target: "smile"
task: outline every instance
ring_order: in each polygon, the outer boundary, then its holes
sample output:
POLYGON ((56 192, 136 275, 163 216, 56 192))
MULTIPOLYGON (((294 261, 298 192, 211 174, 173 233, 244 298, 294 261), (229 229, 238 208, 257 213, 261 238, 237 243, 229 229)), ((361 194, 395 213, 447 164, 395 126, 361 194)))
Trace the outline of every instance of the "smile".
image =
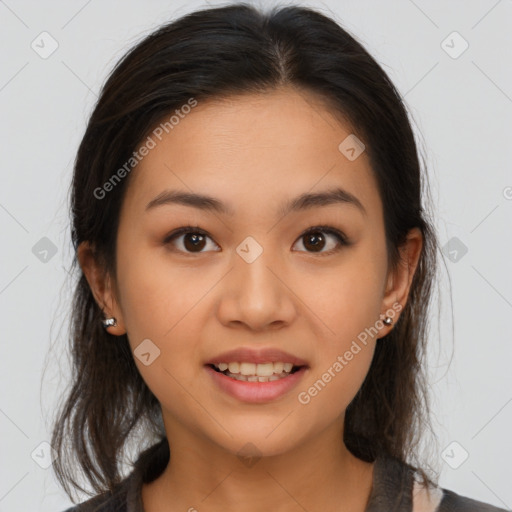
POLYGON ((251 403, 260 403, 274 400, 283 396, 296 386, 308 370, 307 366, 294 366, 290 363, 267 363, 259 364, 243 363, 231 363, 207 364, 205 368, 216 386, 225 393, 240 401, 251 403))

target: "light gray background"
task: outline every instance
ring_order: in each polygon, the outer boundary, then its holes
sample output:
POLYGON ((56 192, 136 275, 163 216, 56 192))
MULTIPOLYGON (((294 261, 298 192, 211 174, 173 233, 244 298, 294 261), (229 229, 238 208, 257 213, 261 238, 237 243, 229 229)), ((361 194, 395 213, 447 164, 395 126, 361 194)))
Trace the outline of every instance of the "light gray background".
MULTIPOLYGON (((431 462, 441 474, 440 484, 459 493, 506 508, 512 507, 511 469, 512 393, 510 362, 512 358, 510 320, 512 316, 511 237, 512 200, 511 143, 512 84, 512 0, 449 1, 401 0, 392 1, 334 1, 296 3, 313 6, 332 16, 361 41, 385 69, 405 97, 419 140, 427 155, 441 245, 445 245, 455 237, 468 248, 466 253, 446 262, 441 289, 442 322, 432 324, 430 357, 434 420, 439 446, 431 462), (451 56, 459 52, 464 42, 451 34, 456 30, 470 47, 455 59, 451 56), (451 279, 453 298, 452 319, 448 275, 451 279), (456 470, 466 453, 470 455, 456 470)), ((111 68, 129 47, 160 24, 207 4, 199 2, 131 1, 6 1, 0 1, 0 61, 1 156, 0 218, 1 226, 0 309, 2 316, 2 338, 0 415, 1 447, 0 511, 61 511, 70 503, 56 484, 51 469, 43 469, 34 461, 47 462, 51 450, 41 442, 49 441, 50 423, 57 393, 67 385, 66 320, 69 302, 69 277, 66 271, 72 258, 66 199, 75 153, 100 87, 111 68), (56 51, 44 60, 30 46, 45 30, 59 43, 56 51), (45 236, 56 246, 56 255, 34 254, 32 248, 45 236)))

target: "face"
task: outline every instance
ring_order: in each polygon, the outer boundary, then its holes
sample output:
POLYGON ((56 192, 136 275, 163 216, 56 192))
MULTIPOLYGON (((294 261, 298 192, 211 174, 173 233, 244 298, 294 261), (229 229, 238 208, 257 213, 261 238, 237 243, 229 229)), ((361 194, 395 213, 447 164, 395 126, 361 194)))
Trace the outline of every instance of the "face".
POLYGON ((263 454, 274 455, 289 451, 333 425, 342 432, 344 412, 362 384, 370 365, 377 340, 391 329, 378 321, 386 315, 398 319, 397 302, 404 304, 411 277, 388 273, 382 205, 366 152, 351 162, 337 147, 353 130, 332 117, 327 107, 310 94, 287 89, 261 95, 247 95, 200 103, 157 143, 132 172, 121 211, 117 242, 117 276, 111 312, 118 320, 119 335, 126 331, 140 374, 160 402, 169 439, 179 438, 181 432, 235 454, 249 441, 263 454), (260 399, 226 391, 218 382, 230 380, 230 390, 248 386, 204 366, 222 353, 235 349, 279 349, 303 361, 307 367, 297 376, 284 377, 295 381, 276 397, 260 399), (171 191, 213 197, 215 202, 172 201, 171 191), (295 201, 305 194, 331 194, 331 199, 295 201), (191 225, 189 234, 177 231, 191 225))

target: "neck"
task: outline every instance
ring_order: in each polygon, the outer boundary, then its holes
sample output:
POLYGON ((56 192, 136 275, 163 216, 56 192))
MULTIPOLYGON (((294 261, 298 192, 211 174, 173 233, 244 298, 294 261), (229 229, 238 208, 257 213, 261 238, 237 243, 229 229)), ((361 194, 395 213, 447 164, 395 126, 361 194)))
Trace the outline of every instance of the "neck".
POLYGON ((372 489, 373 473, 373 464, 364 462, 352 455, 343 442, 339 429, 332 428, 321 433, 314 439, 295 448, 291 451, 277 455, 264 456, 253 445, 247 444, 241 452, 233 454, 203 438, 199 439, 187 430, 180 432, 181 437, 171 437, 171 457, 166 469, 156 480, 143 486, 142 495, 145 512, 169 512, 175 510, 207 509, 211 512, 238 512, 241 508, 246 512, 254 512, 267 509, 279 512, 290 512, 300 510, 312 510, 364 512, 372 489))

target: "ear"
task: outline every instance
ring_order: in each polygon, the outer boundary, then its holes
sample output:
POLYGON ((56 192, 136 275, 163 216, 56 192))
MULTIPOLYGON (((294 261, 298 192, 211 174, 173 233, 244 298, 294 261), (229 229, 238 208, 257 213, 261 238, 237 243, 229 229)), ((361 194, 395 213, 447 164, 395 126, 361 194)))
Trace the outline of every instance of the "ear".
POLYGON ((106 329, 110 334, 120 336, 126 332, 122 315, 112 284, 111 277, 100 263, 92 245, 86 241, 80 244, 77 251, 77 257, 95 300, 98 305, 104 314, 105 318, 112 317, 116 319, 117 326, 110 326, 106 329))
POLYGON ((407 302, 411 285, 420 257, 423 245, 423 237, 420 229, 416 227, 409 231, 405 243, 399 248, 400 256, 400 260, 395 270, 391 269, 388 274, 385 292, 382 304, 383 316, 393 316, 389 313, 394 312, 393 324, 389 326, 384 325, 382 331, 384 337, 390 331, 399 318, 399 312, 403 310, 407 302))

